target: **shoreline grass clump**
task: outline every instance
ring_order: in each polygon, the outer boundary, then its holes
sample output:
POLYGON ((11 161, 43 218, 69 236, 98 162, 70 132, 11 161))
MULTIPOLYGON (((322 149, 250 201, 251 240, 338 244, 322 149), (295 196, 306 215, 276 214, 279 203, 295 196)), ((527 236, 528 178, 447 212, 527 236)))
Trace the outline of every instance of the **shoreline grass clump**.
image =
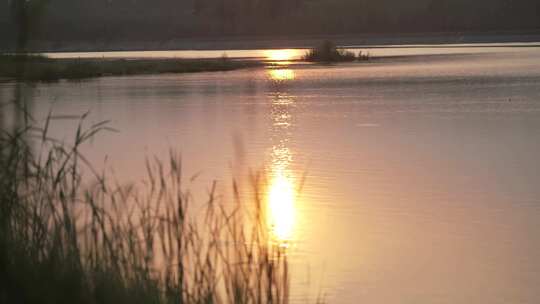
POLYGON ((304 55, 302 59, 306 61, 313 62, 324 62, 328 63, 335 62, 341 62, 364 61, 369 60, 370 56, 368 52, 363 52, 361 51, 357 54, 351 51, 347 51, 339 48, 331 41, 325 41, 317 46, 311 49, 304 55))
POLYGON ((371 58, 371 54, 367 51, 359 51, 357 55, 356 56, 356 60, 359 61, 369 61, 371 58))
POLYGON ((205 203, 195 203, 189 191, 183 187, 182 162, 173 152, 166 163, 156 160, 147 162, 147 177, 144 183, 124 186, 112 186, 106 175, 95 172, 80 152, 81 145, 101 131, 108 129, 105 122, 95 124, 85 129, 79 126, 70 145, 48 137, 47 130, 55 117, 49 116, 43 129, 27 124, 12 131, 0 130, 0 303, 156 303, 287 303, 289 298, 289 272, 286 249, 272 241, 268 231, 262 197, 264 184, 259 175, 254 177, 254 193, 250 202, 242 201, 237 185, 233 185, 234 201, 229 203, 220 200, 213 185, 205 203), (80 169, 84 166, 94 173, 94 183, 87 187, 80 169))
POLYGON ((0 54, 0 77, 24 81, 57 81, 62 79, 73 80, 84 79, 105 76, 136 75, 141 74, 184 73, 220 71, 228 71, 245 68, 260 66, 261 62, 244 60, 232 60, 225 57, 213 59, 79 59, 53 59, 41 55, 19 54, 0 54))

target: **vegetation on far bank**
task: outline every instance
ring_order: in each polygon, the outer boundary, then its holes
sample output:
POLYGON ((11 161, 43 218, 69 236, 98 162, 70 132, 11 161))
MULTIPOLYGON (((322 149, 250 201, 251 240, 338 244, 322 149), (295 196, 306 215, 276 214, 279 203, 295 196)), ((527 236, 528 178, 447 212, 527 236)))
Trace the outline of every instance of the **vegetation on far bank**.
POLYGON ((0 54, 0 78, 9 78, 24 81, 57 81, 61 79, 81 79, 104 76, 170 73, 182 73, 216 71, 227 71, 251 67, 260 66, 261 62, 242 60, 231 60, 225 57, 213 59, 95 59, 52 59, 41 55, 13 54, 0 54))
MULTIPOLYGON (((204 72, 219 71, 230 71, 245 68, 262 66, 268 64, 263 61, 251 60, 234 60, 226 57, 206 59, 179 59, 175 58, 163 59, 116 59, 94 58, 55 59, 36 54, 20 53, 22 54, 0 54, 0 78, 11 79, 22 81, 57 81, 62 79, 71 80, 77 80, 105 76, 113 76, 147 74, 204 72)), ((339 62, 366 61, 371 58, 369 53, 361 51, 356 53, 338 48, 333 42, 327 41, 309 50, 300 60, 311 62, 339 62)))
POLYGON ((304 55, 302 59, 306 61, 313 62, 341 62, 362 61, 366 61, 370 59, 370 54, 367 52, 359 51, 357 54, 351 51, 347 51, 339 48, 331 41, 325 41, 317 46, 311 49, 304 55))
POLYGON ((94 172, 79 151, 82 144, 107 127, 105 123, 97 123, 85 129, 81 127, 74 131, 73 143, 68 145, 50 138, 46 131, 55 120, 51 115, 42 128, 32 124, 32 118, 25 114, 24 121, 12 128, 0 128, 0 303, 52 304, 85 303, 91 304, 120 303, 143 304, 202 303, 287 303, 289 298, 289 270, 286 247, 273 241, 266 221, 263 195, 264 191, 264 179, 258 176, 253 177, 254 193, 250 200, 241 200, 237 184, 233 185, 234 200, 226 204, 216 195, 214 183, 205 203, 194 204, 190 192, 184 187, 181 160, 173 152, 167 162, 151 161, 146 162, 148 174, 145 183, 122 186, 117 186, 103 174, 95 173, 95 183, 84 186, 80 168, 85 166, 88 172, 94 172))

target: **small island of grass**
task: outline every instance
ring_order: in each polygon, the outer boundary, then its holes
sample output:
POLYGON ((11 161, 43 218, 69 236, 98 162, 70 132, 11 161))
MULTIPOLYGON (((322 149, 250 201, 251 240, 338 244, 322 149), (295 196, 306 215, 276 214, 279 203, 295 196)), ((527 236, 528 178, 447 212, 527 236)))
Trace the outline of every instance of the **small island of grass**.
POLYGON ((13 79, 21 81, 57 81, 63 79, 71 80, 107 76, 147 74, 203 72, 218 71, 227 71, 263 65, 259 62, 244 60, 232 60, 225 57, 212 59, 54 59, 39 55, 17 54, 0 54, 0 78, 13 79))
POLYGON ((367 52, 359 51, 357 55, 353 51, 348 51, 338 48, 332 41, 326 41, 321 44, 311 49, 306 53, 302 59, 306 61, 313 62, 324 62, 328 63, 333 62, 343 62, 362 61, 366 61, 370 59, 370 54, 367 52))

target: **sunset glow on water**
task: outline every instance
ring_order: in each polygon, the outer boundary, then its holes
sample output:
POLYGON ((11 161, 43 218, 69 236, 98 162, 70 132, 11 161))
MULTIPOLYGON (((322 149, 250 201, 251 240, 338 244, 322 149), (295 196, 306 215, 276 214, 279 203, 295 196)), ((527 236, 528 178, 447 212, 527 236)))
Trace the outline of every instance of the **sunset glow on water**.
POLYGON ((269 69, 269 75, 271 80, 278 81, 294 80, 296 76, 294 70, 290 69, 269 69))
MULTIPOLYGON (((148 155, 166 158, 171 148, 182 153, 186 186, 197 202, 206 202, 210 185, 216 180, 219 194, 226 198, 231 179, 251 170, 265 173, 261 197, 266 218, 265 231, 286 253, 291 265, 291 303, 311 303, 299 298, 309 290, 327 293, 328 303, 488 303, 505 304, 509 302, 537 303, 540 298, 537 287, 540 282, 540 239, 537 234, 540 169, 538 160, 540 120, 540 48, 507 46, 494 48, 469 48, 413 48, 374 50, 371 54, 396 54, 365 63, 270 65, 266 67, 213 73, 142 75, 130 77, 106 77, 77 82, 40 83, 26 87, 26 96, 36 120, 44 120, 52 107, 55 115, 89 112, 91 122, 112 119, 111 126, 120 133, 105 132, 83 147, 85 157, 100 170, 105 158, 112 165, 120 182, 138 181, 147 173, 143 162, 148 155), (431 52, 429 57, 418 57, 427 52, 431 52)), ((294 53, 286 50, 239 51, 270 60, 294 60, 294 53)), ((73 127, 68 120, 60 120, 49 128, 52 137, 70 138, 73 127)), ((13 99, 16 89, 12 83, 2 83, 0 89, 4 101, 13 99)), ((219 56, 222 52, 213 52, 207 56, 219 56)))
POLYGON ((295 207, 295 187, 293 179, 289 176, 283 170, 278 167, 271 178, 268 194, 268 201, 267 205, 269 218, 268 223, 273 237, 276 241, 285 243, 291 240, 294 230, 296 214, 295 207))
MULTIPOLYGON (((293 238, 296 220, 296 197, 297 199, 296 187, 291 166, 293 160, 293 156, 290 145, 291 136, 294 132, 293 115, 291 110, 295 105, 295 97, 287 93, 278 87, 275 94, 271 95, 269 100, 271 109, 271 123, 270 130, 271 134, 272 148, 270 152, 269 175, 269 180, 267 199, 267 210, 269 227, 273 238, 282 245, 287 245, 293 238)), ((269 79, 282 84, 294 80, 296 76, 294 70, 290 69, 270 69, 268 73, 269 79)))

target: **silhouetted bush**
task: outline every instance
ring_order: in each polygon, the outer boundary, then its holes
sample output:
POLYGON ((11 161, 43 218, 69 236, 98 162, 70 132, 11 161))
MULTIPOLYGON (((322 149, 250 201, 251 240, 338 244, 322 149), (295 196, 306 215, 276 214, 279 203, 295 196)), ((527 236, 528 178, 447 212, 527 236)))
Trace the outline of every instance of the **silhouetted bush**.
POLYGON ((365 53, 361 51, 358 54, 358 56, 353 52, 337 48, 333 42, 329 41, 326 41, 314 48, 313 48, 307 52, 303 58, 303 60, 314 62, 349 62, 357 60, 362 61, 369 60, 369 53, 365 53))
POLYGON ((359 51, 356 57, 357 60, 360 61, 367 61, 371 59, 371 56, 369 52, 359 51))

